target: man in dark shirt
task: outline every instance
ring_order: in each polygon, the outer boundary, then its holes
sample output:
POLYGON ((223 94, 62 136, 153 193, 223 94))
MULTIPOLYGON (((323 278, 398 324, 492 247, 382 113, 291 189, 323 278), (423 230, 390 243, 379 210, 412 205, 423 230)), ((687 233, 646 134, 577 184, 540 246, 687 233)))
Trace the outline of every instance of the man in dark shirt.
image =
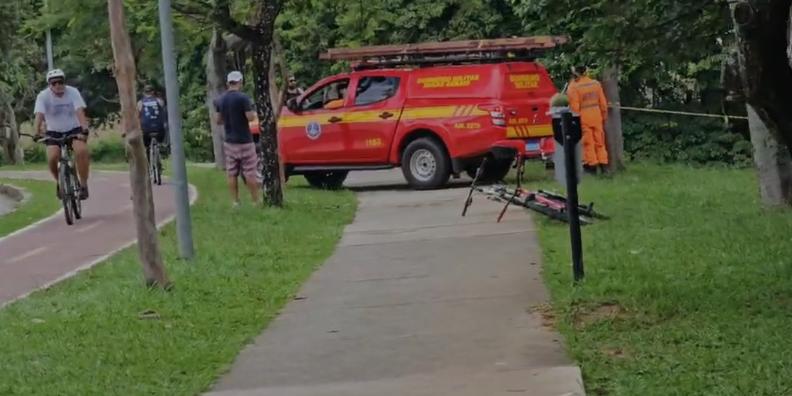
POLYGON ((250 191, 254 203, 259 203, 259 192, 260 186, 257 166, 258 160, 255 146, 248 124, 256 118, 251 99, 241 91, 243 76, 239 71, 232 71, 227 78, 227 85, 228 89, 224 95, 217 99, 215 104, 217 111, 216 121, 218 125, 224 125, 225 133, 224 148, 229 189, 233 199, 233 207, 239 207, 238 176, 242 174, 250 191))

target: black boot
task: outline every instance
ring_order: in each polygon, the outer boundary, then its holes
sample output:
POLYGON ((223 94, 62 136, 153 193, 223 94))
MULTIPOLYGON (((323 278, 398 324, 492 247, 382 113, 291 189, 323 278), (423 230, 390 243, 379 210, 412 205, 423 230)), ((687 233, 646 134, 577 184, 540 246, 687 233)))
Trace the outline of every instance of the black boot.
POLYGON ((597 167, 595 166, 587 165, 583 165, 584 173, 591 175, 597 175, 597 167))

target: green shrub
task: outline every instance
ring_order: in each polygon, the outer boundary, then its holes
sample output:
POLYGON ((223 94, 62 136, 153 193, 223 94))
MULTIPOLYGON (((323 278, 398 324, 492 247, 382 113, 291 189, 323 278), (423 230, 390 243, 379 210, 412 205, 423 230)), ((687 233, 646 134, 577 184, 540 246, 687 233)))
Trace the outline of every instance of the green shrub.
POLYGON ((209 116, 206 106, 200 106, 189 111, 185 112, 185 116, 183 128, 185 154, 188 160, 196 162, 212 162, 214 157, 213 150, 213 144, 209 122, 209 116))
POLYGON ((23 149, 24 157, 24 161, 27 163, 42 163, 46 162, 46 147, 42 144, 33 144, 23 149))
POLYGON ((115 141, 101 140, 90 148, 92 161, 95 162, 103 162, 107 163, 118 162, 122 162, 126 160, 126 151, 124 142, 120 141, 115 141))
POLYGON ((738 167, 750 166, 752 162, 752 146, 747 136, 747 126, 739 124, 725 124, 723 120, 656 115, 624 113, 623 126, 625 153, 632 159, 648 159, 664 162, 677 162, 695 164, 720 164, 738 167))

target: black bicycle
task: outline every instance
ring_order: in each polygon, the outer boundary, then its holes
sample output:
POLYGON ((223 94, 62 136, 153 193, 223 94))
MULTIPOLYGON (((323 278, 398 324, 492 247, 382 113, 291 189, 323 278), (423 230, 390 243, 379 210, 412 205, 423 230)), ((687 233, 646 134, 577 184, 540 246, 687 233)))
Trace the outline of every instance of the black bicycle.
POLYGON ((162 159, 160 151, 160 147, 158 141, 159 140, 152 136, 149 146, 148 156, 149 162, 149 171, 152 182, 158 185, 162 185, 162 174, 163 170, 162 163, 162 159))
POLYGON ((69 135, 59 138, 47 136, 39 138, 31 135, 26 135, 41 143, 53 142, 57 144, 60 150, 60 158, 58 166, 58 187, 59 195, 64 211, 65 220, 68 225, 73 225, 75 220, 81 219, 82 213, 80 194, 82 187, 78 178, 73 156, 72 141, 78 138, 76 135, 69 135))

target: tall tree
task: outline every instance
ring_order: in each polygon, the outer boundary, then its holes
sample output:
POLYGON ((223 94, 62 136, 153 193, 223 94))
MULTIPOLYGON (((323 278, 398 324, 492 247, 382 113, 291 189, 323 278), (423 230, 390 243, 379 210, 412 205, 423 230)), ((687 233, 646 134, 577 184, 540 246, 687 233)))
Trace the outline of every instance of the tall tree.
POLYGON ((174 3, 176 10, 183 14, 209 19, 220 29, 241 39, 250 49, 255 99, 261 134, 261 145, 264 159, 262 175, 265 200, 269 205, 279 207, 283 205, 283 187, 278 145, 277 124, 277 116, 272 102, 270 76, 275 22, 283 6, 283 0, 258 0, 246 2, 235 2, 231 0, 215 0, 213 5, 201 0, 181 0, 174 3), (241 22, 236 15, 241 15, 246 22, 241 22))
POLYGON ((22 17, 26 11, 20 2, 1 2, 0 7, 0 20, 4 21, 0 26, 0 37, 5 37, 0 42, 0 143, 6 160, 13 164, 17 164, 23 161, 22 149, 19 144, 19 126, 16 115, 15 103, 20 104, 26 102, 25 94, 32 96, 28 79, 30 66, 24 63, 29 60, 24 55, 24 50, 29 44, 19 36, 20 30, 23 23, 22 17))
POLYGON ((211 121, 215 119, 216 113, 215 101, 225 90, 226 63, 227 49, 226 41, 223 37, 221 32, 216 29, 214 29, 209 47, 207 53, 206 67, 207 87, 206 103, 210 116, 210 123, 212 135, 215 166, 219 169, 225 169, 225 159, 223 146, 223 142, 225 134, 223 126, 217 124, 211 121))
POLYGON ((252 3, 254 10, 254 23, 251 25, 237 21, 231 14, 231 5, 229 0, 217 0, 211 15, 214 21, 227 31, 236 35, 250 44, 256 106, 261 130, 261 144, 264 160, 262 175, 266 200, 269 205, 279 207, 283 205, 283 195, 278 144, 277 122, 270 95, 270 87, 271 83, 269 73, 271 62, 275 21, 282 8, 282 0, 258 0, 252 3))
POLYGON ((132 191, 133 210, 136 224, 139 252, 145 280, 148 286, 169 287, 169 281, 164 266, 158 242, 158 233, 156 227, 154 205, 141 127, 136 108, 136 95, 135 82, 136 68, 124 15, 123 0, 108 0, 110 31, 117 83, 122 115, 122 124, 130 154, 129 163, 130 179, 132 191))
POLYGON ((792 24, 790 20, 792 0, 740 0, 732 5, 732 17, 736 26, 738 71, 743 95, 747 103, 755 161, 758 167, 761 194, 764 203, 771 206, 792 205, 792 118, 789 106, 792 100, 792 24))

